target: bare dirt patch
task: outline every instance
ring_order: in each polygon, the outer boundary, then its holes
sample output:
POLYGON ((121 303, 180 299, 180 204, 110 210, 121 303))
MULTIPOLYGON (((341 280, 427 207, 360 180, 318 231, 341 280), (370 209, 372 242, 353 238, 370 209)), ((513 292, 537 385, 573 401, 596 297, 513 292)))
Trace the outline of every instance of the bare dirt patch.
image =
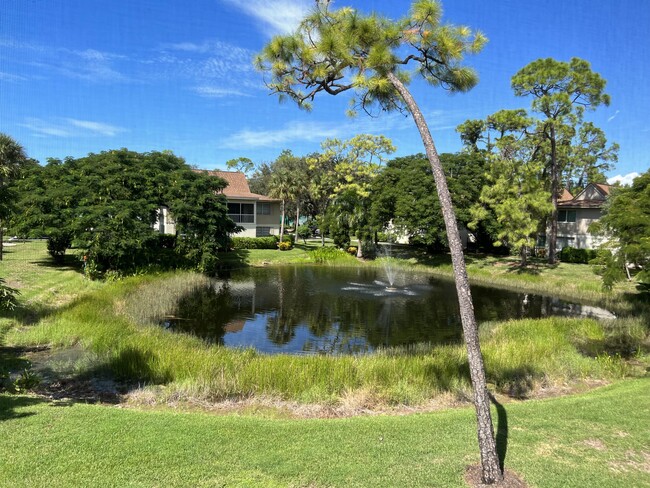
POLYGON ((609 462, 608 465, 609 469, 617 473, 633 471, 637 471, 650 474, 650 451, 640 451, 628 450, 625 454, 625 460, 617 462, 609 462))
POLYGON ((608 448, 607 447, 604 443, 604 442, 599 439, 587 439, 583 441, 583 444, 593 449, 600 451, 604 451, 608 448))
POLYGON ((465 474, 464 479, 468 486, 475 488, 528 488, 528 485, 518 474, 511 470, 507 469, 504 470, 504 475, 503 480, 493 484, 484 484, 482 480, 482 470, 480 465, 472 465, 467 467, 465 474))

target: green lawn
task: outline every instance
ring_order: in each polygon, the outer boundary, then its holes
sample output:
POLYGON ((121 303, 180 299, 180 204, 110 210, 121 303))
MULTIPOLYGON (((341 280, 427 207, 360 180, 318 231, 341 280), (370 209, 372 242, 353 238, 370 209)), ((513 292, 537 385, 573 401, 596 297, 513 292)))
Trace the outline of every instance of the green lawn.
MULTIPOLYGON (((1 395, 0 408, 0 485, 13 487, 106 486, 307 486, 319 487, 386 486, 464 486, 463 475, 466 465, 478 462, 474 414, 470 407, 420 415, 361 417, 341 419, 284 420, 244 415, 223 416, 169 411, 141 411, 102 406, 48 402, 32 397, 1 395)), ((521 403, 508 403, 493 412, 500 428, 498 443, 507 467, 519 473, 531 487, 641 487, 650 485, 650 379, 625 381, 582 395, 521 403)))

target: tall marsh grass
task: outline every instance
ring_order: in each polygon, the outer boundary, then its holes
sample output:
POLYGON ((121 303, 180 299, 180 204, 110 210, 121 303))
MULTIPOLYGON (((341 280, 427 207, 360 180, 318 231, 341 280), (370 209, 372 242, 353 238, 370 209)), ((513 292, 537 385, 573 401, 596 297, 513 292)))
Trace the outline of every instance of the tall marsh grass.
MULTIPOLYGON (((35 326, 10 331, 6 339, 8 343, 19 344, 79 345, 95 353, 117 377, 136 383, 163 385, 162 397, 210 400, 239 399, 262 396, 301 402, 338 404, 355 395, 363 397, 364 404, 422 404, 444 393, 466 398, 470 389, 468 366, 464 345, 408 347, 380 350, 372 354, 355 356, 312 356, 266 355, 250 350, 236 350, 208 344, 193 336, 169 332, 147 322, 146 317, 164 312, 176 289, 203 285, 203 277, 181 273, 164 279, 137 277, 111 284, 74 302, 71 306, 44 319, 35 326), (138 315, 128 298, 138 289, 139 304, 144 310, 138 315)), ((500 322, 481 326, 482 343, 489 382, 498 390, 524 397, 537 387, 590 379, 609 380, 635 374, 620 355, 608 355, 607 346, 613 335, 612 326, 588 319, 554 318, 500 322)), ((626 330, 618 330, 618 340, 640 351, 648 331, 632 321, 626 330)))

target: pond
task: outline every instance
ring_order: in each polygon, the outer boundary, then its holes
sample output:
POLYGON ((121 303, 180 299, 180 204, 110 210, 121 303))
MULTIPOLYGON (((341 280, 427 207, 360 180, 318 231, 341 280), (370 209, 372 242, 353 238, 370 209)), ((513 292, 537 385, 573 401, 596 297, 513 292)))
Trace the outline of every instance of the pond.
MULTIPOLYGON (((170 330, 194 334, 208 341, 232 347, 252 347, 265 353, 320 354, 352 354, 372 351, 379 347, 411 345, 421 343, 457 343, 463 340, 456 294, 453 281, 416 273, 396 272, 392 287, 387 281, 387 274, 380 268, 344 268, 305 266, 274 268, 256 268, 233 271, 227 279, 214 279, 181 291, 172 308, 154 320, 170 330)), ((548 297, 478 286, 472 286, 475 311, 478 322, 519 318, 535 318, 553 315, 580 315, 607 316, 607 312, 601 309, 548 297)))

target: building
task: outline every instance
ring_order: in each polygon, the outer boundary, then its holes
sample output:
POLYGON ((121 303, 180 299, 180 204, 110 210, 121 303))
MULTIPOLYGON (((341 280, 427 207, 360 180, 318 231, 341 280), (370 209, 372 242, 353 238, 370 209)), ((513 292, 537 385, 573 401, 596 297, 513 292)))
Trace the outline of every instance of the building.
POLYGON ((558 251, 567 246, 582 249, 593 249, 598 247, 604 240, 603 236, 592 235, 589 231, 589 225, 601 218, 603 207, 610 193, 611 185, 591 183, 574 198, 566 189, 558 200, 558 218, 557 247, 558 251))
POLYGON ((226 181, 227 185, 223 192, 227 199, 228 205, 228 215, 235 223, 245 229, 236 235, 239 237, 259 237, 273 235, 279 235, 281 219, 281 201, 267 196, 256 194, 251 192, 244 173, 239 172, 198 170, 197 171, 206 173, 211 176, 219 177, 226 181))
MULTIPOLYGON (((238 225, 244 229, 236 234, 239 237, 259 237, 280 234, 281 210, 281 200, 275 199, 262 195, 251 193, 245 175, 240 172, 235 172, 212 170, 195 170, 195 171, 222 178, 227 184, 222 193, 226 196, 228 207, 228 216, 238 225)), ((177 229, 169 208, 162 206, 158 211, 158 217, 154 225, 154 229, 163 234, 175 234, 177 229)))

